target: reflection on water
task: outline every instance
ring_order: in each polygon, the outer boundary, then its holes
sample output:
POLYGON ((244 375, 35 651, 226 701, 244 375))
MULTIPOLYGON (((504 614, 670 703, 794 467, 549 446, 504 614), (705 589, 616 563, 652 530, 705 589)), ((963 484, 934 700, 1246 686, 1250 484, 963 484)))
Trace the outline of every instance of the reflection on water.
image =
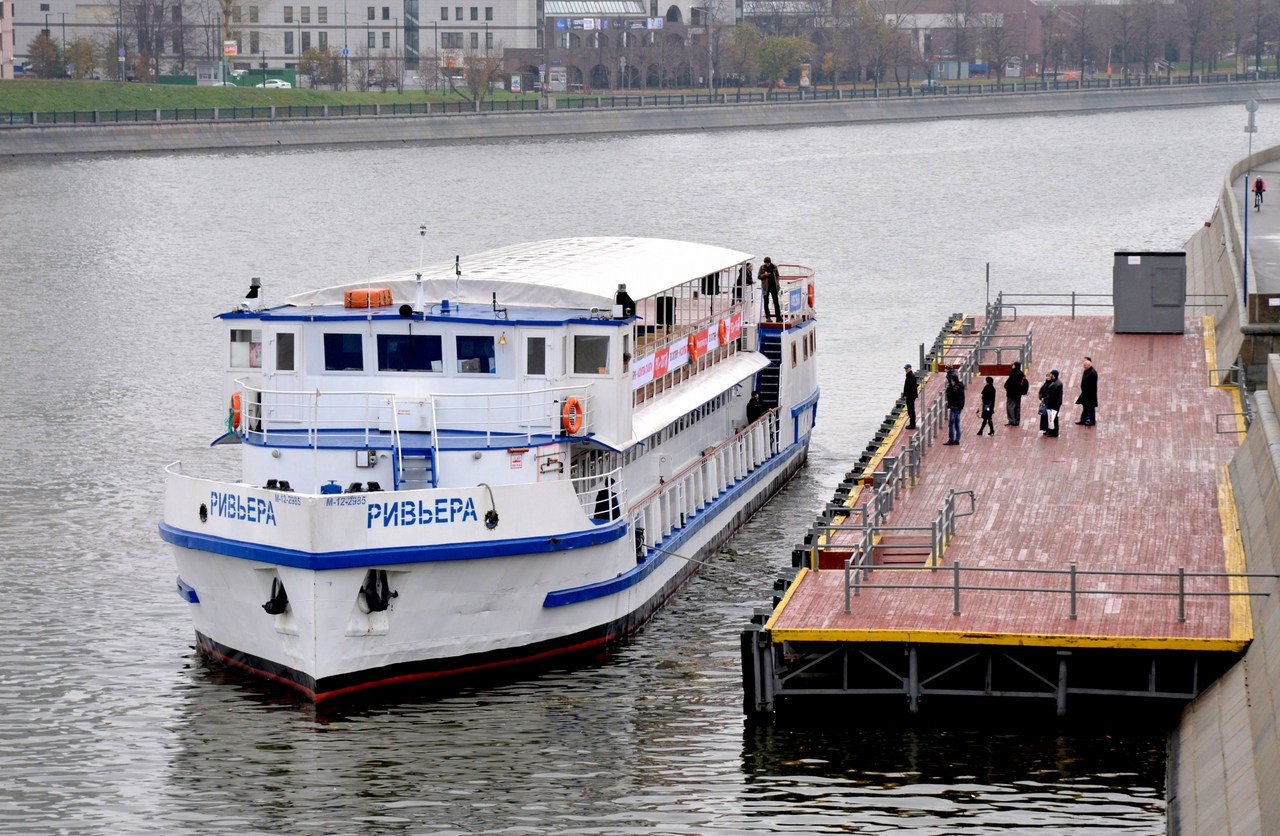
POLYGON ((773 577, 900 390, 901 367, 953 312, 982 305, 989 261, 995 290, 1107 292, 1114 249, 1176 249, 1207 215, 1226 164, 1242 153, 1236 107, 1126 114, 647 136, 445 147, 42 161, 0 167, 0 225, 7 233, 0 273, 0 376, 8 396, 0 406, 0 568, 5 574, 0 630, 0 832, 591 833, 887 832, 972 833, 1163 831, 1162 734, 1098 729, 897 727, 836 709, 793 725, 747 727, 741 712, 738 634, 754 609, 770 601, 773 577), (207 448, 223 422, 221 347, 209 317, 241 299, 250 276, 262 276, 266 298, 417 264, 422 223, 430 262, 516 241, 581 234, 638 234, 700 240, 817 268, 823 398, 809 467, 636 637, 603 662, 429 696, 399 697, 327 715, 230 680, 193 659, 190 616, 173 590, 173 562, 157 535, 164 465, 176 460, 202 473, 225 452, 207 448))

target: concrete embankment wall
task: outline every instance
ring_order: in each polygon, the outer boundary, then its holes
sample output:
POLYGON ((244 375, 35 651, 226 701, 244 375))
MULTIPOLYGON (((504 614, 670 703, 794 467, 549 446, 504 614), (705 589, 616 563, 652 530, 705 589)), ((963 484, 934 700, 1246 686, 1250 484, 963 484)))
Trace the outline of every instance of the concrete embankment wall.
MULTIPOLYGON (((1276 727, 1280 703, 1280 593, 1274 580, 1250 580, 1251 591, 1272 591, 1269 597, 1251 599, 1254 639, 1244 658, 1185 710, 1180 726, 1171 737, 1168 832, 1181 836, 1196 834, 1280 834, 1280 755, 1280 728, 1276 727)), ((1229 470, 1249 573, 1275 573, 1280 570, 1280 427, 1276 399, 1280 392, 1280 358, 1272 357, 1268 365, 1269 388, 1254 395, 1256 418, 1229 470)))
MULTIPOLYGON (((1243 659, 1187 708, 1170 741, 1168 831, 1172 834, 1280 834, 1280 754, 1280 584, 1268 578, 1249 581, 1250 590, 1273 594, 1250 599, 1254 639, 1243 659)), ((1243 355, 1253 382, 1267 382, 1251 396, 1255 418, 1228 471, 1248 572, 1273 574, 1280 571, 1280 387, 1280 358, 1273 326, 1252 326, 1242 321, 1241 299, 1242 241, 1241 195, 1232 194, 1234 181, 1245 173, 1250 161, 1242 160, 1227 173, 1211 222, 1187 243, 1191 293, 1224 294, 1225 304, 1210 304, 1204 311, 1214 316, 1219 367, 1226 367, 1243 355)), ((1255 153, 1254 167, 1280 158, 1280 146, 1255 153)))
POLYGON ((1106 112, 1117 110, 1197 106, 1280 100, 1280 81, 1259 83, 1091 90, 1067 92, 993 94, 761 104, 484 113, 464 116, 399 116, 93 125, 58 125, 0 128, 0 156, 223 150, 291 146, 385 143, 406 144, 504 139, 753 128, 774 128, 948 118, 980 118, 1035 114, 1106 112))

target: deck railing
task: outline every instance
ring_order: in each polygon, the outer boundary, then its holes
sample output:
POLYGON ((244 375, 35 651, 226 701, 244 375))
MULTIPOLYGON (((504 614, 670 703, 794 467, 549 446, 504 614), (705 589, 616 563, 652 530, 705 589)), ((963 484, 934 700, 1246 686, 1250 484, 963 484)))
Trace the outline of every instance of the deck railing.
POLYGON ((239 431, 260 436, 263 441, 304 438, 307 446, 320 446, 321 436, 340 435, 345 443, 356 435, 366 444, 380 433, 424 432, 437 436, 447 433, 465 433, 489 443, 497 436, 518 438, 530 443, 535 435, 566 433, 563 416, 568 399, 575 398, 581 410, 581 425, 575 436, 588 432, 593 420, 593 401, 589 385, 582 385, 509 392, 443 393, 416 395, 384 391, 278 390, 252 387, 242 380, 237 383, 244 411, 239 431))
MULTIPOLYGON (((1250 591, 1247 581, 1251 579, 1280 579, 1280 573, 1189 572, 1182 568, 1165 572, 1081 570, 1074 566, 1064 569, 962 566, 958 561, 950 566, 950 584, 944 583, 931 566, 902 566, 880 567, 882 571, 905 572, 927 572, 933 583, 866 583, 854 572, 850 581, 854 598, 863 590, 928 590, 951 593, 952 616, 961 616, 962 592, 1050 593, 1069 597, 1069 619, 1077 620, 1079 599, 1086 596, 1129 597, 1155 596, 1177 599, 1176 620, 1184 624, 1187 618, 1187 600, 1194 598, 1267 597, 1272 591, 1250 591), (965 576, 1000 573, 1017 577, 1060 578, 1062 583, 1052 586, 986 585, 976 582, 965 582, 965 576), (1083 588, 1080 583, 1095 578, 1155 579, 1156 583, 1147 588, 1116 588, 1100 582, 1096 587, 1083 588), (1228 582, 1225 589, 1188 589, 1188 583, 1200 580, 1228 582)), ((846 594, 845 613, 850 612, 850 598, 846 594)))

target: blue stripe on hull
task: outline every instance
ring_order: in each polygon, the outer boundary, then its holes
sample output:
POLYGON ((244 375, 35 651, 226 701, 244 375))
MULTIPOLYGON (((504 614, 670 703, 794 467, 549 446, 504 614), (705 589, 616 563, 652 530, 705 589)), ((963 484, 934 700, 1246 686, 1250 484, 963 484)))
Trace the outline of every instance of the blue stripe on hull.
POLYGON ((703 509, 687 520, 685 526, 676 530, 662 542, 661 549, 629 571, 611 579, 581 586, 550 592, 544 600, 544 607, 557 607, 616 594, 641 582, 650 575, 669 558, 675 559, 667 552, 676 551, 695 534, 714 522, 727 506, 739 500, 743 494, 759 488, 760 484, 792 459, 800 445, 793 445, 788 450, 759 467, 754 472, 735 483, 703 509))
POLYGON ((420 545, 334 552, 316 553, 206 535, 173 527, 161 521, 159 528, 162 539, 179 547, 288 567, 319 571, 349 568, 477 559, 558 552, 609 543, 626 535, 629 526, 625 520, 617 520, 590 530, 551 537, 501 539, 490 542, 420 545))

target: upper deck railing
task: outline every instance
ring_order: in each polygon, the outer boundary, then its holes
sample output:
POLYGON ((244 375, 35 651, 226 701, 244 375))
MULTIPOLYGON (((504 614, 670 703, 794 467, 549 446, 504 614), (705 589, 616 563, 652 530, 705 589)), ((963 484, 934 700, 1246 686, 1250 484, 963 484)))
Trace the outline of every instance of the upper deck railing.
POLYGON ((326 443, 350 443, 353 437, 368 445, 381 433, 391 433, 398 448, 402 433, 416 432, 429 434, 437 447, 441 435, 456 434, 491 443, 495 436, 531 443, 536 435, 583 435, 592 426, 593 402, 589 384, 509 392, 443 393, 412 395, 385 391, 285 390, 262 389, 237 381, 243 411, 238 430, 267 443, 322 446, 326 443))

